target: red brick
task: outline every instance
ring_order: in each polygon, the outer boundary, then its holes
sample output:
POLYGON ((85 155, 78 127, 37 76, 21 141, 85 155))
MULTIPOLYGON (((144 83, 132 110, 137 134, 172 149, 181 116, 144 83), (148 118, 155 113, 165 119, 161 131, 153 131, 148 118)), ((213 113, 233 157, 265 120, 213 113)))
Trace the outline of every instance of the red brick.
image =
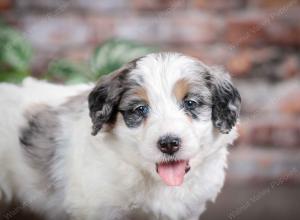
POLYGON ((249 74, 253 64, 252 59, 252 57, 249 51, 244 51, 242 52, 237 54, 230 59, 227 64, 227 68, 230 73, 234 76, 243 76, 249 74))
POLYGON ((298 55, 287 55, 279 66, 279 70, 282 79, 289 79, 296 76, 296 75, 300 75, 300 62, 298 57, 296 56, 298 55))
POLYGON ((281 112, 288 114, 300 115, 300 89, 297 91, 293 91, 288 94, 280 101, 279 106, 281 112))
POLYGON ((226 29, 226 33, 225 36, 226 40, 230 42, 234 48, 239 47, 245 45, 251 45, 263 42, 266 38, 266 34, 264 28, 262 24, 263 15, 256 13, 240 13, 229 17, 226 29))
MULTIPOLYGON (((273 63, 273 60, 281 60, 283 55, 279 52, 278 48, 272 47, 262 47, 258 48, 248 47, 235 47, 232 45, 229 47, 231 55, 227 60, 226 66, 229 71, 235 76, 244 77, 253 76, 257 75, 255 68, 264 66, 269 63, 273 63)), ((227 57, 228 55, 230 53, 227 53, 227 57)))
MULTIPOLYGON (((296 24, 296 22, 286 21, 279 21, 275 23, 275 22, 266 27, 266 34, 267 42, 274 44, 286 46, 300 46, 300 26, 299 19, 296 24)), ((300 16, 296 16, 299 18, 300 20, 300 16)))
POLYGON ((11 9, 12 5, 13 5, 11 0, 0 0, 0 11, 7 11, 5 10, 11 9))
POLYGON ((286 46, 300 46, 300 25, 299 21, 300 19, 299 8, 293 8, 290 4, 289 7, 282 8, 270 11, 260 11, 260 12, 253 10, 242 13, 237 13, 233 15, 228 18, 228 22, 226 30, 226 39, 236 47, 247 45, 255 45, 265 43, 270 44, 274 44, 286 46))
POLYGON ((192 2, 192 6, 193 6, 200 9, 218 11, 226 11, 239 8, 240 7, 243 5, 243 2, 238 0, 226 0, 228 1, 220 0, 193 0, 192 2))
POLYGON ((287 46, 300 46, 300 22, 299 24, 300 16, 299 11, 300 7, 295 7, 294 1, 291 1, 290 3, 278 9, 270 11, 271 12, 265 11, 265 18, 262 23, 264 27, 266 34, 266 42, 273 44, 287 46))

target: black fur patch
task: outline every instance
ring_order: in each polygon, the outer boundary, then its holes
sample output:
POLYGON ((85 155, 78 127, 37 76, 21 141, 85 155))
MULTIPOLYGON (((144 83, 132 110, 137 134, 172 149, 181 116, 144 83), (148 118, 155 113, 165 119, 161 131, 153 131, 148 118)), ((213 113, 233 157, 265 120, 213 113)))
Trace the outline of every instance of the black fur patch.
POLYGON ((56 153, 56 150, 61 140, 58 139, 60 131, 60 125, 58 117, 58 112, 45 105, 39 106, 34 106, 27 112, 25 116, 27 119, 27 125, 21 129, 19 139, 20 143, 23 148, 24 152, 28 159, 28 161, 32 166, 32 167, 41 172, 41 176, 45 177, 45 184, 48 185, 52 181, 49 181, 50 176, 49 172, 51 168, 50 168, 56 153))
POLYGON ((136 67, 136 62, 141 58, 139 58, 132 61, 123 67, 116 71, 106 76, 102 77, 98 83, 89 95, 88 99, 90 112, 90 116, 93 124, 92 135, 96 135, 98 133, 105 123, 109 124, 113 124, 115 123, 118 110, 118 106, 120 102, 122 95, 127 88, 132 84, 137 82, 129 82, 128 77, 129 72, 136 67))
POLYGON ((93 124, 92 135, 96 135, 102 127, 105 122, 109 124, 114 122, 116 118, 117 106, 120 100, 121 94, 123 93, 122 82, 118 75, 118 77, 110 79, 109 77, 104 78, 94 89, 89 95, 88 99, 90 112, 90 116, 93 124))
POLYGON ((235 124, 239 116, 240 109, 241 105, 241 99, 240 95, 238 91, 229 81, 226 80, 220 84, 216 85, 212 84, 213 89, 212 92, 212 119, 215 127, 219 129, 221 133, 229 133, 229 132, 235 124))

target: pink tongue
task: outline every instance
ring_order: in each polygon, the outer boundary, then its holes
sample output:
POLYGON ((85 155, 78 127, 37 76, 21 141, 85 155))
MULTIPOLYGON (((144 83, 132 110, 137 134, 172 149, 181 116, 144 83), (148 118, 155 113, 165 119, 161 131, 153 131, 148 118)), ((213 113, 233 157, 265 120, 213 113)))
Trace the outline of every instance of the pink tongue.
POLYGON ((185 172, 186 167, 187 163, 186 161, 177 161, 179 162, 162 163, 158 164, 158 173, 159 175, 166 184, 170 186, 179 186, 183 183, 185 172))

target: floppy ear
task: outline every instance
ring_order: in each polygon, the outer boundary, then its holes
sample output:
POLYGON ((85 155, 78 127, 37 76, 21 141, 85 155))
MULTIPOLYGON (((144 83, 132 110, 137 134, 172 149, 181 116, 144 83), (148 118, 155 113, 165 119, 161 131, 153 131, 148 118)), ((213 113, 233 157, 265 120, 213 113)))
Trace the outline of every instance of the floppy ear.
POLYGON ((107 76, 102 77, 95 87, 89 95, 88 99, 90 114, 91 119, 93 124, 92 131, 92 135, 96 135, 102 127, 104 123, 114 122, 114 114, 116 114, 116 108, 120 98, 122 91, 121 81, 120 76, 122 74, 117 72, 107 76))
POLYGON ((212 94, 212 120, 214 125, 220 132, 225 134, 229 133, 236 123, 239 116, 241 105, 241 99, 240 95, 238 91, 231 82, 229 74, 218 68, 212 67, 214 68, 210 68, 209 86, 211 90, 212 94))
POLYGON ((93 124, 92 131, 92 135, 96 135, 98 133, 105 123, 109 124, 113 124, 115 122, 119 103, 122 95, 124 91, 124 83, 128 72, 135 66, 135 62, 130 62, 130 63, 110 74, 102 77, 90 94, 89 93, 88 99, 90 114, 91 119, 93 124))

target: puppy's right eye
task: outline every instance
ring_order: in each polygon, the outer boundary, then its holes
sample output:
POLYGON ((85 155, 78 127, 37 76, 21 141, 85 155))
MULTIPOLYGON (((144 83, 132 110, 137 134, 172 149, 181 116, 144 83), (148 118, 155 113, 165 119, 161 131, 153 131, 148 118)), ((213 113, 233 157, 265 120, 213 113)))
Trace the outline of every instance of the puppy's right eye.
POLYGON ((145 105, 141 105, 141 106, 136 107, 133 111, 136 113, 140 114, 142 116, 147 116, 147 115, 149 112, 149 106, 145 105))

